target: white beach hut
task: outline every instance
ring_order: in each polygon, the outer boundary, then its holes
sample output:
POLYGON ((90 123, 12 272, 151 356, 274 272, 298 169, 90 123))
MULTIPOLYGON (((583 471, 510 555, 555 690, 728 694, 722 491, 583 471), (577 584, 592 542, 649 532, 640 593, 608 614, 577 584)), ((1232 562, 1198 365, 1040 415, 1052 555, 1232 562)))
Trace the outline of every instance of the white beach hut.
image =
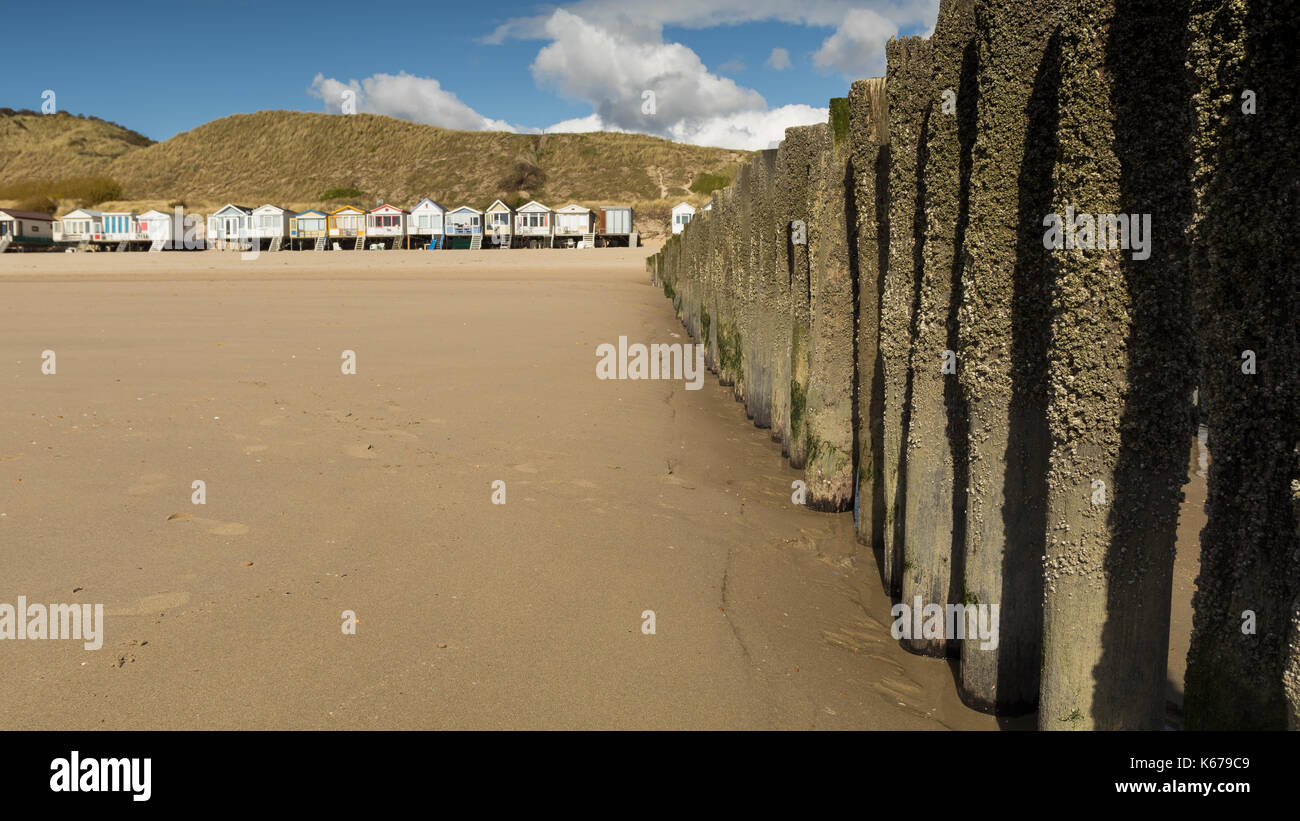
POLYGON ((265 204, 250 212, 248 236, 261 245, 265 240, 270 251, 279 251, 290 236, 290 222, 295 212, 273 204, 265 204))
POLYGON ((571 246, 581 240, 585 247, 590 247, 594 242, 595 226, 596 215, 589 209, 576 204, 570 204, 558 209, 554 212, 555 224, 555 237, 571 246))
POLYGON ((481 247, 482 233, 482 222, 483 212, 479 211, 468 206, 461 206, 445 214, 445 230, 448 240, 449 247, 472 248, 481 247))
POLYGON ((512 243, 514 219, 516 211, 498 198, 484 211, 485 235, 491 238, 490 243, 494 246, 510 248, 512 243))
POLYGON ((33 211, 14 209, 0 209, 0 251, 4 250, 11 244, 22 246, 50 246, 54 242, 53 231, 54 217, 50 214, 33 211))
POLYGON ((697 210, 686 202, 682 202, 672 208, 672 234, 679 234, 683 231, 686 225, 690 223, 697 210))
POLYGON ((93 240, 95 234, 102 234, 102 212, 88 209, 76 209, 60 217, 54 224, 54 237, 56 242, 87 243, 93 240))
POLYGON ((381 204, 367 213, 367 228, 366 235, 368 240, 380 240, 390 249, 397 249, 401 247, 406 236, 409 212, 391 204, 381 204))
POLYGON ((550 247, 553 241, 554 227, 552 209, 536 201, 531 201, 517 209, 515 216, 514 235, 529 247, 550 247))
POLYGON ((216 244, 220 247, 227 243, 235 243, 248 236, 249 228, 249 222, 253 209, 244 206, 233 204, 227 204, 207 218, 207 237, 209 244, 216 244))
POLYGON ((103 212, 102 217, 102 230, 96 239, 100 242, 109 243, 129 243, 133 241, 147 240, 147 238, 138 231, 137 222, 137 216, 135 212, 103 212))
POLYGON ((173 213, 151 210, 138 215, 137 220, 137 229, 150 243, 149 251, 178 250, 185 248, 184 238, 185 224, 183 209, 177 207, 173 213))
POLYGON ((418 246, 436 249, 441 247, 444 234, 444 219, 447 209, 439 203, 426 197, 411 210, 408 217, 408 233, 418 246))

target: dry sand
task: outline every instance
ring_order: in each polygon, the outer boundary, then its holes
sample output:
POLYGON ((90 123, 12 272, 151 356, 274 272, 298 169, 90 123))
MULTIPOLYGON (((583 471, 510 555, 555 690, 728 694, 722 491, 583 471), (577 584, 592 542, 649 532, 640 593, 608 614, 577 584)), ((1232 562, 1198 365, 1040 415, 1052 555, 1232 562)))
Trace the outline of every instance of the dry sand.
POLYGON ((104 649, 90 652, 74 641, 0 641, 0 728, 984 728, 1032 726, 1032 720, 999 721, 961 706, 948 663, 909 655, 889 637, 889 608, 872 554, 856 547, 850 514, 815 514, 790 503, 791 481, 802 477, 711 376, 698 392, 673 381, 597 381, 595 348, 604 341, 687 342, 662 293, 649 286, 640 250, 280 253, 242 262, 237 253, 4 254, 0 270, 0 602, 103 602, 107 619, 104 649), (344 349, 357 353, 357 375, 339 372, 344 349), (506 481, 507 504, 491 505, 491 482, 506 481), (44 349, 57 353, 57 374, 41 375, 44 349), (195 479, 206 481, 207 505, 190 503, 195 479), (642 634, 642 611, 655 610, 657 634, 642 634), (341 631, 344 609, 359 617, 356 636, 341 631))

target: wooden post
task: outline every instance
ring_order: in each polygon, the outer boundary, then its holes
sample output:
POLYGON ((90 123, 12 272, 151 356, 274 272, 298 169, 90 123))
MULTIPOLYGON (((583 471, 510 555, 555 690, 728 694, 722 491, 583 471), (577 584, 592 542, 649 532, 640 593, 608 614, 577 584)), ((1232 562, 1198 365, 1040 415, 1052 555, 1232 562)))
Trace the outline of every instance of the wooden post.
POLYGON ((880 299, 879 344, 883 388, 881 493, 883 510, 882 533, 882 582, 887 593, 894 598, 900 595, 904 528, 906 435, 911 395, 910 362, 914 311, 922 272, 921 258, 926 222, 923 194, 927 151, 924 137, 932 105, 932 48, 929 40, 917 37, 890 40, 886 45, 887 65, 886 90, 889 116, 890 152, 888 191, 889 250, 880 299))
MULTIPOLYGON (((1050 390, 1048 421, 1051 438, 1044 573, 1044 631, 1039 723, 1041 729, 1159 729, 1163 727, 1174 542, 1191 435, 1188 413, 1193 360, 1186 234, 1192 208, 1186 73, 1187 0, 1072 0, 1065 13, 1061 36, 1058 144, 1052 217, 1075 247, 1053 248, 1054 289, 1048 371, 1050 390), (1127 243, 1119 229, 1119 215, 1128 216, 1127 243)), ((1066 240, 1045 224, 1044 244, 1066 240)))
MULTIPOLYGON (((965 517, 965 415, 959 395, 955 308, 960 298, 959 278, 954 276, 962 256, 967 215, 970 154, 973 146, 976 87, 972 0, 942 0, 933 39, 932 103, 926 136, 927 160, 923 181, 928 222, 923 251, 923 276, 915 323, 911 366, 912 384, 907 455, 902 590, 904 605, 941 608, 959 600, 965 517)), ((955 652, 957 646, 932 629, 903 639, 904 646, 917 653, 940 656, 955 652)), ((927 619, 924 624, 942 627, 942 620, 927 619)))
POLYGON ((849 95, 852 180, 850 218, 855 220, 856 244, 850 247, 850 268, 856 272, 855 414, 856 468, 854 498, 855 525, 858 542, 875 547, 882 545, 883 503, 881 480, 883 437, 883 364, 879 355, 880 298, 888 261, 889 226, 888 204, 889 144, 886 80, 882 77, 854 82, 849 95))
POLYGON ((817 132, 812 184, 812 212, 809 224, 810 287, 809 370, 806 400, 806 466, 809 508, 829 512, 849 510, 853 501, 854 435, 854 283, 849 265, 849 220, 845 211, 849 164, 849 112, 846 98, 835 98, 830 101, 830 123, 817 132))
POLYGON ((960 685, 964 702, 981 710, 1009 713, 1031 712, 1037 704, 1040 682, 1044 555, 1049 437, 1047 425, 1047 350, 1050 328, 1050 258, 1042 243, 1042 217, 1050 212, 1058 120, 1057 97, 1060 80, 1060 24, 1066 0, 1014 0, 997 4, 977 4, 975 17, 979 86, 976 142, 983 148, 973 157, 966 261, 961 286, 959 377, 969 412, 969 483, 962 599, 967 603, 999 606, 999 641, 995 648, 969 638, 962 643, 960 685))
POLYGON ((1300 26, 1300 7, 1280 0, 1235 4, 1194 0, 1191 21, 1194 38, 1190 62, 1196 77, 1195 111, 1198 117, 1196 188, 1199 195, 1193 258, 1197 325, 1202 339, 1198 382, 1207 406, 1210 457, 1206 514, 1184 703, 1188 729, 1295 729, 1300 711, 1300 537, 1295 495, 1300 492, 1300 394, 1298 316, 1300 312, 1300 282, 1295 253, 1295 204, 1300 196, 1300 112, 1295 104, 1295 35, 1300 26))

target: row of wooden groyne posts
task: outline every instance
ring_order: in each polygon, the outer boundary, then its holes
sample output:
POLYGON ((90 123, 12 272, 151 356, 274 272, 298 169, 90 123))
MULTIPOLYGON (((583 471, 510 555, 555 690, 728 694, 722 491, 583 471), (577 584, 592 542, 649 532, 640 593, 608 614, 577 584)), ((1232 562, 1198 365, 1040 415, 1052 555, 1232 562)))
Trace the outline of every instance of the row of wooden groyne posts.
POLYGON ((1209 470, 1181 721, 1186 728, 1296 728, 1300 709, 1300 321, 1300 281, 1292 243, 1300 186, 1300 109, 1292 103, 1298 6, 1289 0, 1125 2, 1121 0, 943 0, 934 34, 889 41, 886 77, 855 82, 848 98, 831 100, 829 123, 789 129, 779 148, 758 153, 727 190, 647 263, 689 332, 705 347, 707 364, 806 476, 808 504, 821 511, 854 511, 857 538, 877 551, 885 589, 901 604, 1000 605, 998 646, 930 634, 901 639, 915 653, 959 658, 958 688, 968 705, 1005 714, 1036 712, 1040 729, 1160 729, 1179 717, 1167 699, 1172 578, 1179 513, 1198 419, 1208 425, 1209 470), (1070 245, 1051 234, 1052 216, 1069 214, 1070 245))
POLYGON ((0 210, 0 251, 51 248, 133 250, 253 249, 264 250, 346 250, 415 248, 427 249, 636 247, 639 243, 630 206, 603 206, 595 210, 573 203, 554 209, 533 200, 515 209, 499 199, 481 211, 466 205, 450 209, 427 197, 409 211, 385 202, 368 211, 350 204, 327 211, 312 209, 297 212, 271 203, 255 208, 229 203, 210 215, 186 215, 184 211, 106 212, 80 208, 58 217, 29 211, 0 210))

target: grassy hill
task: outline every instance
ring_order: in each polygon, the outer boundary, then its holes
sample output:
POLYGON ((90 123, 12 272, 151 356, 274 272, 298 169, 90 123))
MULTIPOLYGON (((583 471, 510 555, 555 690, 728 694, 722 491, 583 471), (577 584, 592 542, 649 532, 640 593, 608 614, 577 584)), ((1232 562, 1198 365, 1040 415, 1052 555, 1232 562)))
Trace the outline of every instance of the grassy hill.
POLYGON ((61 112, 45 116, 37 112, 0 109, 0 179, 7 183, 25 180, 54 180, 102 174, 115 159, 136 150, 154 144, 147 137, 113 123, 93 117, 79 116, 61 112))
POLYGON ((728 183, 749 152, 687 145, 645 135, 602 133, 537 135, 449 130, 372 114, 338 115, 280 111, 267 111, 218 119, 159 143, 103 121, 60 115, 15 115, 0 119, 0 201, 46 195, 61 208, 95 204, 104 207, 157 207, 179 201, 196 210, 231 202, 252 205, 270 202, 298 208, 351 202, 369 207, 379 199, 409 207, 428 194, 448 206, 467 204, 481 209, 498 197, 516 205, 534 198, 555 206, 574 201, 587 205, 626 203, 638 208, 638 223, 667 223, 669 207, 679 201, 703 202, 708 190, 728 183), (56 186, 55 181, 91 174, 115 183, 121 190, 98 202, 80 186, 56 186))

